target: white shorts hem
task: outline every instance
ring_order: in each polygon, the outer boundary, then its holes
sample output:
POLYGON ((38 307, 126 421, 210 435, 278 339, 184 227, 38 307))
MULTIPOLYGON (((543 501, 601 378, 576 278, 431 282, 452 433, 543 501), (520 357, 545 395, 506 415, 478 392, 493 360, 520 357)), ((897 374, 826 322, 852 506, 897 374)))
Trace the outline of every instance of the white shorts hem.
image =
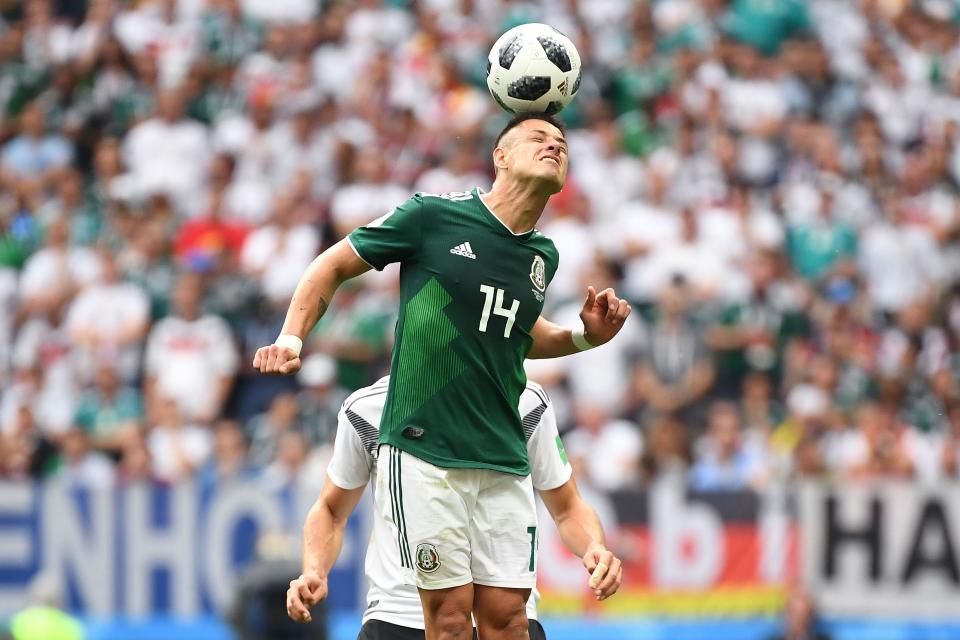
POLYGON ((369 613, 365 613, 361 623, 364 624, 371 620, 375 620, 410 629, 424 630, 424 625, 421 619, 419 626, 411 626, 409 621, 386 613, 376 612, 371 612, 369 613))
POLYGON ((536 585, 536 578, 520 578, 512 579, 500 577, 498 578, 487 578, 475 576, 472 582, 483 586, 508 588, 533 589, 536 585))
POLYGON ((418 577, 416 588, 430 591, 457 587, 469 584, 475 580, 471 576, 461 576, 453 578, 448 578, 444 580, 433 582, 428 585, 424 584, 423 585, 418 577))

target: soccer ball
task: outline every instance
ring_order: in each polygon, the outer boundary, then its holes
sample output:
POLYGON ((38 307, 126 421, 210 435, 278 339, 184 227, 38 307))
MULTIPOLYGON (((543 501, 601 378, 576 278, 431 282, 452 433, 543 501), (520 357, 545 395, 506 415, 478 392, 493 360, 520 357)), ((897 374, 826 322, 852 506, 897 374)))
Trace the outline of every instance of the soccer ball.
POLYGON ((570 103, 579 89, 581 78, 581 63, 578 51, 570 40, 555 29, 545 24, 531 23, 513 28, 502 35, 493 46, 488 56, 487 71, 487 83, 490 93, 500 106, 509 112, 533 112, 551 115, 560 111, 570 103))

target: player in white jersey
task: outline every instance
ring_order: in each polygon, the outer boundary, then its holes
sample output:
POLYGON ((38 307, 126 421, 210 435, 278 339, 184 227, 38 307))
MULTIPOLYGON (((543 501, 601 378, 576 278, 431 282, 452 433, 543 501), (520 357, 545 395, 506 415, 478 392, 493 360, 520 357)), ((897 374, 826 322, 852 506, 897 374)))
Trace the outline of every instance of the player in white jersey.
MULTIPOLYGON (((381 510, 391 508, 390 492, 395 490, 377 470, 378 431, 389 381, 386 376, 373 385, 356 391, 344 403, 340 411, 334 451, 323 490, 309 513, 304 527, 303 574, 291 582, 287 595, 287 612, 295 621, 310 621, 309 608, 327 596, 326 576, 339 554, 345 524, 370 480, 374 483, 375 518, 367 552, 365 568, 369 586, 362 628, 357 640, 423 640, 424 620, 419 594, 403 567, 396 531, 381 510)), ((601 564, 607 566, 606 577, 594 587, 597 599, 604 599, 618 591, 622 577, 620 562, 605 546, 602 528, 594 512, 580 497, 558 432, 552 404, 540 385, 528 382, 519 403, 530 462, 532 486, 538 491, 557 525, 561 537, 570 550, 580 556, 589 572, 601 564)), ((537 618, 538 593, 534 589, 527 604, 530 639, 546 638, 537 618)), ((535 570, 537 536, 536 527, 531 527, 530 570, 535 570)), ((458 499, 456 493, 449 491, 451 499, 458 499)))

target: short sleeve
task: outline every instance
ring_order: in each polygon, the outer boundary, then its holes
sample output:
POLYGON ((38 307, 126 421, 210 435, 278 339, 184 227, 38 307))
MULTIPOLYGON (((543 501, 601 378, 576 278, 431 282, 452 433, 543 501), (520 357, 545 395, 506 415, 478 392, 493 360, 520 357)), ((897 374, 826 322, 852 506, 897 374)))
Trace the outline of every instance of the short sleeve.
POLYGON ((348 240, 359 257, 379 271, 389 264, 408 260, 415 256, 420 247, 422 236, 422 198, 416 195, 388 213, 364 226, 358 228, 348 235, 348 240))
POLYGON ((561 439, 559 435, 553 404, 548 402, 533 433, 527 443, 528 455, 530 461, 532 482, 535 489, 539 491, 555 489, 567 482, 572 474, 572 468, 569 462, 561 439))
POLYGON ((361 438, 342 410, 338 413, 338 423, 332 458, 327 469, 327 473, 331 481, 342 489, 349 490, 358 488, 363 486, 369 481, 374 461, 364 448, 361 438))

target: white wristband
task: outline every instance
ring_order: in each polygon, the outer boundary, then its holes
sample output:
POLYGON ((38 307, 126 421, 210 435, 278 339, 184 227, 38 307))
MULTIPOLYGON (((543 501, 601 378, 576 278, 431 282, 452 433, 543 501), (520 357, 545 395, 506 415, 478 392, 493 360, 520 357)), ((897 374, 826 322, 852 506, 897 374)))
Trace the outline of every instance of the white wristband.
POLYGON ((591 344, 586 340, 584 331, 582 328, 578 330, 573 330, 571 333, 571 338, 574 345, 579 351, 583 351, 591 349, 596 346, 591 344))
POLYGON ((299 358, 303 345, 302 339, 292 334, 282 334, 276 339, 274 344, 284 347, 294 352, 299 358))

